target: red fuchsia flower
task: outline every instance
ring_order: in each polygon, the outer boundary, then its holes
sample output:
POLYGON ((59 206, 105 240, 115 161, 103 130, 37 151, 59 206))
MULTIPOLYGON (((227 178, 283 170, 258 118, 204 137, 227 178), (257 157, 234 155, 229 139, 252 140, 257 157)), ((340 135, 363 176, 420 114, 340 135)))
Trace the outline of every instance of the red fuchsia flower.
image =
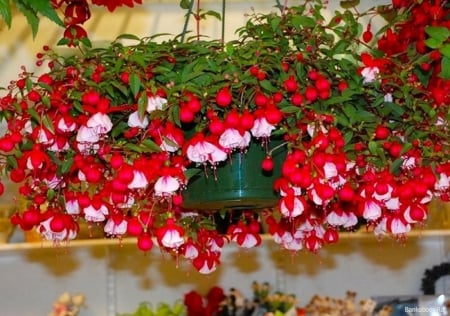
POLYGON ((50 240, 56 242, 67 241, 75 239, 79 230, 79 226, 70 215, 58 213, 47 212, 44 219, 38 224, 36 229, 46 240, 50 240))
POLYGON ((220 254, 216 252, 208 251, 210 250, 205 250, 200 253, 192 262, 193 266, 197 269, 199 273, 204 274, 209 274, 213 272, 217 269, 218 264, 220 264, 220 262, 219 258, 220 254))
POLYGON ((85 39, 88 37, 86 30, 81 27, 81 26, 74 24, 75 25, 70 25, 65 29, 64 34, 64 38, 68 41, 67 45, 70 47, 73 47, 78 45, 78 41, 85 39))
POLYGON ((203 297, 197 292, 195 291, 190 291, 184 295, 184 303, 186 307, 187 311, 187 316, 206 316, 205 314, 204 301, 203 297))
POLYGON ((228 128, 219 136, 219 143, 221 147, 230 151, 237 149, 242 150, 248 147, 250 143, 251 137, 250 133, 247 131, 241 132, 236 129, 232 128, 228 128))
POLYGON ((95 5, 108 7, 106 8, 111 12, 115 11, 117 8, 123 6, 134 7, 134 4, 142 4, 142 0, 92 0, 92 3, 95 5))
POLYGON ((104 232, 109 236, 120 236, 124 235, 127 231, 128 222, 126 220, 122 213, 115 212, 110 216, 109 217, 105 224, 104 228, 104 232))
POLYGON ((192 260, 198 257, 200 250, 199 246, 195 243, 192 237, 189 237, 183 245, 182 244, 181 251, 182 255, 187 259, 192 260))
POLYGON ((138 111, 134 111, 136 112, 131 113, 128 118, 128 123, 127 121, 128 126, 132 128, 134 127, 142 129, 144 129, 149 125, 149 121, 147 116, 140 117, 138 111))
POLYGON ((268 122, 265 117, 262 117, 255 119, 253 127, 251 128, 251 132, 254 138, 269 138, 271 135, 272 131, 276 128, 275 125, 268 123, 268 122))
POLYGON ((169 248, 178 248, 184 244, 184 233, 185 235, 184 229, 176 224, 174 218, 170 218, 166 221, 165 225, 157 229, 155 234, 159 244, 162 246, 169 248))
POLYGON ((105 221, 106 217, 109 213, 109 209, 107 205, 104 203, 98 200, 92 200, 90 204, 87 207, 83 208, 84 218, 89 222, 101 222, 105 221))
POLYGON ((228 230, 228 234, 230 235, 231 240, 237 243, 240 247, 249 249, 260 245, 262 240, 259 234, 259 224, 255 221, 250 222, 249 224, 245 224, 243 221, 239 221, 236 225, 231 225, 228 230))
POLYGON ((279 201, 279 205, 280 213, 284 216, 290 218, 300 216, 305 210, 306 206, 306 202, 302 196, 295 196, 291 194, 288 194, 280 199, 279 201))
POLYGON ((186 154, 189 160, 193 162, 204 164, 206 163, 215 164, 222 161, 224 161, 228 158, 226 151, 222 150, 220 146, 217 141, 210 137, 206 137, 202 134, 197 134, 185 144, 186 154))
POLYGON ((167 99, 164 98, 158 95, 152 95, 148 97, 148 101, 146 111, 149 113, 151 113, 156 110, 162 110, 167 103, 167 99))

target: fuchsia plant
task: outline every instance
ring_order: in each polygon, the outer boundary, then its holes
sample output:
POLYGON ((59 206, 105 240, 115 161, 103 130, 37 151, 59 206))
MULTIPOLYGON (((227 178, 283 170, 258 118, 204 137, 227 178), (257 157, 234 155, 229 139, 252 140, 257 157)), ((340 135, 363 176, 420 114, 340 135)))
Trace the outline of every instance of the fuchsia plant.
POLYGON ((256 210, 267 223, 270 235, 285 249, 318 251, 324 244, 337 242, 341 230, 351 230, 362 221, 377 236, 403 237, 414 227, 422 227, 426 221, 429 202, 436 197, 448 202, 450 169, 448 133, 450 84, 448 78, 449 6, 447 0, 395 1, 389 5, 360 12, 353 6, 339 11, 328 21, 321 15, 327 4, 320 0, 309 0, 300 5, 281 8, 281 13, 255 14, 237 31, 238 39, 227 43, 198 39, 157 41, 124 35, 105 48, 80 48, 81 53, 63 57, 48 47, 37 57, 43 71, 38 75, 23 70, 0 98, 1 115, 7 122, 8 131, 0 140, 2 170, 13 181, 21 184, 20 191, 28 207, 12 217, 12 222, 25 230, 36 229, 47 239, 60 242, 76 238, 80 221, 102 226, 108 237, 134 236, 140 250, 151 250, 154 240, 162 250, 190 261, 200 273, 210 273, 216 269, 224 245, 232 241, 245 249, 261 244, 259 222, 251 215, 254 210, 244 211, 237 222, 232 222, 225 236, 215 229, 211 211, 183 208, 183 191, 188 190, 192 175, 199 172, 214 178, 214 170, 229 162, 232 153, 239 152, 245 157, 248 146, 256 142, 267 153, 262 161, 254 161, 266 171, 281 170, 281 176, 273 182, 273 188, 280 196, 274 209, 256 210), (379 16, 393 16, 377 34, 372 34, 370 21, 379 16), (271 154, 280 148, 287 151, 282 165, 275 165, 271 154), (123 38, 136 41, 135 46, 121 44, 123 38), (271 139, 281 137, 282 145, 273 146, 271 139))

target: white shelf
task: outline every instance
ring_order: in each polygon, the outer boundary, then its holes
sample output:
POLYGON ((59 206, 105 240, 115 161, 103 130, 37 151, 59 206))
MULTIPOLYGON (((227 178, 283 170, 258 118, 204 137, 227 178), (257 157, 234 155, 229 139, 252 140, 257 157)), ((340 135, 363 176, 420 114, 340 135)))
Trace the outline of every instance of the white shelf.
MULTIPOLYGON (((111 239, 103 238, 94 238, 90 239, 85 239, 75 240, 65 243, 56 244, 50 241, 44 241, 24 242, 0 244, 0 252, 5 251, 23 250, 44 248, 65 247, 93 247, 110 246, 123 247, 132 245, 136 246, 136 238, 111 239)), ((422 230, 417 229, 408 233, 405 237, 406 239, 411 238, 435 238, 450 237, 450 229, 444 229, 422 230)), ((339 235, 339 243, 355 240, 368 241, 378 241, 377 237, 371 232, 360 231, 356 232, 341 232, 339 235)), ((263 242, 273 242, 273 237, 269 235, 263 235, 263 242)), ((390 239, 395 237, 386 236, 381 238, 381 240, 390 239)))

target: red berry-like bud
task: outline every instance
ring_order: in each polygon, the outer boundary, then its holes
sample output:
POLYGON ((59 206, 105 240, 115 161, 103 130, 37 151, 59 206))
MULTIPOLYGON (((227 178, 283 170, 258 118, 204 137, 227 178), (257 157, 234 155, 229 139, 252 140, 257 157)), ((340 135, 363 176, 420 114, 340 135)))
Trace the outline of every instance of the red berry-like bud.
POLYGON ((353 200, 355 195, 355 193, 353 189, 349 184, 346 184, 339 190, 338 195, 340 200, 349 202, 353 200))
POLYGON ((141 251, 147 251, 151 250, 153 246, 153 242, 149 234, 147 233, 143 233, 145 234, 142 234, 138 237, 137 246, 141 251))
POLYGON ((373 37, 373 33, 369 30, 367 30, 362 34, 363 40, 366 44, 367 43, 371 41, 373 37))
POLYGON ((195 114, 187 107, 186 106, 182 106, 181 108, 180 106, 180 121, 184 123, 190 123, 194 121, 195 114))
POLYGON ((378 125, 376 128, 375 133, 375 139, 379 140, 383 140, 388 138, 390 134, 390 130, 386 127, 382 125, 378 125))
POLYGON ((284 81, 284 87, 286 91, 291 93, 296 91, 298 88, 298 84, 294 76, 289 76, 289 78, 284 81))
POLYGON ((133 217, 129 219, 127 223, 127 234, 131 235, 132 236, 138 236, 142 234, 143 230, 142 225, 137 217, 133 217))
POLYGON ((61 232, 65 229, 65 225, 64 220, 62 216, 58 214, 55 214, 50 222, 50 229, 54 232, 61 232))
POLYGON ((227 87, 223 87, 225 88, 220 89, 217 94, 216 97, 216 102, 218 106, 223 107, 227 107, 231 104, 232 100, 232 95, 229 88, 227 87))
POLYGON ((274 167, 274 163, 272 158, 271 156, 267 156, 262 162, 261 167, 264 171, 269 172, 271 172, 272 171, 274 167))
POLYGON ((316 100, 318 97, 318 92, 314 87, 310 86, 308 86, 305 91, 305 96, 308 102, 312 102, 316 100))
POLYGON ((209 124, 208 126, 211 133, 212 134, 216 135, 220 135, 224 132, 225 128, 225 125, 221 120, 217 119, 213 119, 209 124))

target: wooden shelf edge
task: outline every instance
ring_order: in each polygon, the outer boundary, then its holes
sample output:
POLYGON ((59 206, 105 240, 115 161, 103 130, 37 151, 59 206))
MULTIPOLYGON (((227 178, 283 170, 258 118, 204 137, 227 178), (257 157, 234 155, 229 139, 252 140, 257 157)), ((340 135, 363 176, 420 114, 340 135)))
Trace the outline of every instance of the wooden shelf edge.
MULTIPOLYGON (((0 244, 0 252, 9 251, 39 249, 46 249, 58 247, 90 247, 111 246, 115 246, 119 247, 131 245, 136 245, 136 238, 110 239, 93 238, 91 239, 73 240, 69 242, 64 242, 57 244, 50 241, 25 242, 0 244)), ((389 236, 376 237, 372 232, 359 231, 357 232, 341 232, 339 235, 340 242, 355 240, 374 240, 374 241, 387 239, 395 237, 389 236)), ((414 230, 408 233, 405 237, 406 239, 411 238, 435 238, 450 237, 450 229, 437 229, 435 230, 414 230)), ((268 242, 273 241, 273 237, 266 234, 262 236, 263 242, 268 242)))

